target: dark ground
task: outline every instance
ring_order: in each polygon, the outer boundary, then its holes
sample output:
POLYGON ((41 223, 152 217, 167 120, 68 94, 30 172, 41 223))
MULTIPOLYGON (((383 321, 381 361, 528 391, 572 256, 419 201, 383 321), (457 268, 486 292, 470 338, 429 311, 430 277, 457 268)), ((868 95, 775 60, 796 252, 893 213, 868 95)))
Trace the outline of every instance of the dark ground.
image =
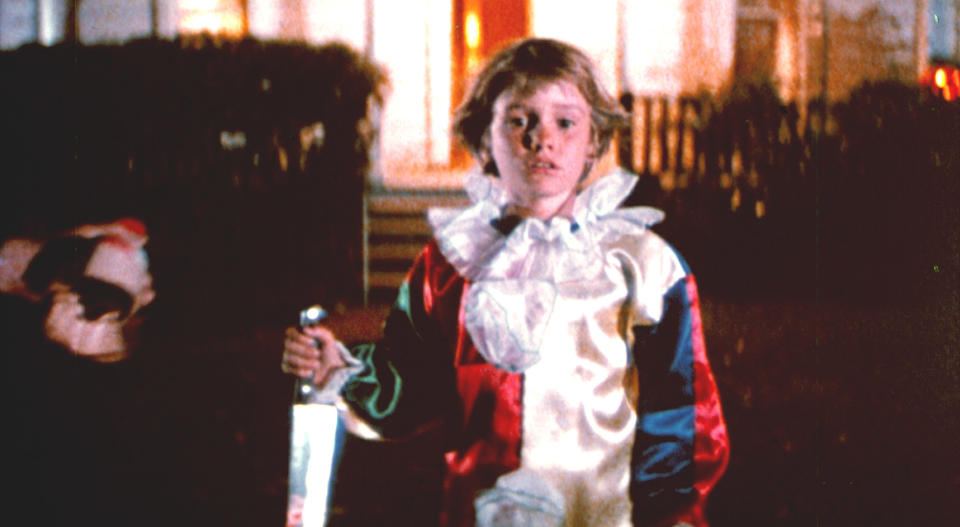
MULTIPOLYGON (((731 464, 712 495, 710 513, 713 525, 952 525, 956 517, 952 505, 960 495, 960 452, 955 447, 960 431, 960 310, 955 290, 936 298, 913 302, 830 300, 732 300, 704 294, 702 309, 708 349, 720 389, 732 444, 731 464)), ((172 478, 164 488, 188 525, 282 525, 284 514, 291 380, 278 371, 283 329, 279 324, 259 327, 245 325, 225 334, 191 336, 183 330, 166 334, 166 346, 146 348, 137 361, 149 371, 142 394, 146 427, 154 431, 141 449, 160 461, 157 478, 172 478)), ((436 438, 425 437, 409 443, 375 444, 349 439, 341 467, 334 507, 335 525, 429 525, 439 492, 436 476, 437 459, 429 454, 436 438)), ((358 335, 371 330, 382 307, 359 315, 358 335)))

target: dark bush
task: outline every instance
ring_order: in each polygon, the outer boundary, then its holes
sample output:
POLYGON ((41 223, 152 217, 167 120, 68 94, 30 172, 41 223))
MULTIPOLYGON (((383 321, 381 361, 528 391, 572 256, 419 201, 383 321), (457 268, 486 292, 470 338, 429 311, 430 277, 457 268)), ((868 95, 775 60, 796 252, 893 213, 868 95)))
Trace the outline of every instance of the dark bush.
POLYGON ((120 46, 33 45, 0 54, 0 97, 4 102, 0 152, 4 160, 1 234, 47 235, 77 223, 135 214, 146 220, 151 233, 151 253, 163 303, 230 321, 245 317, 287 316, 299 305, 311 302, 356 302, 360 296, 362 194, 369 161, 370 129, 367 120, 367 98, 379 99, 386 77, 380 68, 346 45, 335 43, 319 46, 254 40, 222 41, 202 37, 175 41, 139 40, 120 46))

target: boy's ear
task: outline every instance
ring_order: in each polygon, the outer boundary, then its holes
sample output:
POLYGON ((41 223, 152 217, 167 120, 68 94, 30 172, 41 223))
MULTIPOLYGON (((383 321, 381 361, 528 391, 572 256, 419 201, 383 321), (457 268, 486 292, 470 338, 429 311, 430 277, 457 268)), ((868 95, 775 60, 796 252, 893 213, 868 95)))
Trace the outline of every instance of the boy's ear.
POLYGON ((490 154, 490 131, 488 126, 484 131, 480 138, 480 151, 490 154))
POLYGON ((587 155, 591 162, 596 161, 599 156, 598 152, 600 148, 599 143, 599 138, 596 130, 591 124, 590 143, 590 147, 587 155))

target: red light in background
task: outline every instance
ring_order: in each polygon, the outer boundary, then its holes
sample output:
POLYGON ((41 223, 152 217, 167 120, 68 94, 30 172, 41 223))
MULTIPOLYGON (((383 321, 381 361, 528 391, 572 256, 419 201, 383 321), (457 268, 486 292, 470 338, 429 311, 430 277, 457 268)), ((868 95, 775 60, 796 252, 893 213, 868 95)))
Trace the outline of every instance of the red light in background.
POLYGON ((921 83, 928 86, 934 93, 937 96, 947 101, 957 100, 960 96, 960 69, 950 64, 933 65, 921 78, 921 83))
POLYGON ((934 82, 937 87, 942 88, 946 87, 946 81, 947 77, 946 72, 943 68, 939 68, 935 71, 934 78, 934 82))

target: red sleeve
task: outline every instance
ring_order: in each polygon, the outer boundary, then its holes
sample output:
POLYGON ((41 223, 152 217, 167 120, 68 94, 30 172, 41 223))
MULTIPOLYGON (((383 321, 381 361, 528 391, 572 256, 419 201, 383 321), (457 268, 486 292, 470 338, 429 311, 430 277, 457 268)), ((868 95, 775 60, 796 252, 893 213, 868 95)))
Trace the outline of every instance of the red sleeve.
POLYGON ((669 526, 684 522, 698 527, 707 525, 705 513, 707 496, 726 468, 729 455, 729 441, 716 384, 707 356, 703 335, 698 292, 692 275, 688 275, 671 288, 665 297, 664 314, 659 324, 649 328, 638 328, 636 356, 641 377, 641 385, 647 387, 641 403, 631 488, 636 518, 639 523, 669 526))

